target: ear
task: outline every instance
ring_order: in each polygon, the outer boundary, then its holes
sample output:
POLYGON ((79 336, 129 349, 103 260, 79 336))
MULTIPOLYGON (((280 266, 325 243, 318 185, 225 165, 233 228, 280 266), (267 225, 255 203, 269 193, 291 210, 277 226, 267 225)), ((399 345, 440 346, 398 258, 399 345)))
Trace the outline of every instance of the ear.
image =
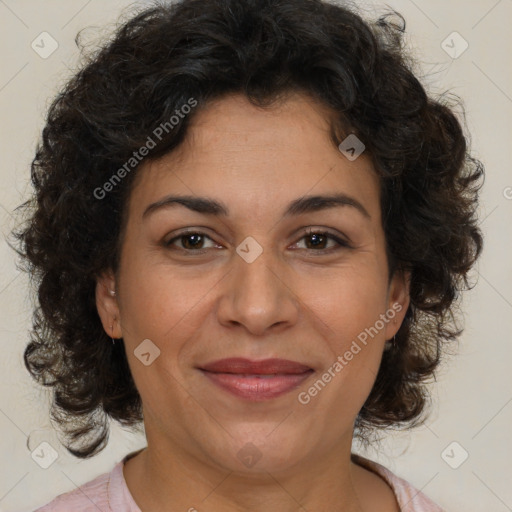
POLYGON ((119 308, 116 294, 115 279, 113 271, 108 270, 97 279, 95 296, 96 300, 96 306, 104 329, 108 336, 112 338, 122 338, 122 332, 120 322, 119 308))
POLYGON ((388 312, 387 316, 394 319, 386 324, 385 335, 385 339, 388 340, 392 339, 398 331, 403 321, 409 306, 410 300, 410 280, 411 276, 410 271, 396 270, 391 280, 388 291, 388 312))

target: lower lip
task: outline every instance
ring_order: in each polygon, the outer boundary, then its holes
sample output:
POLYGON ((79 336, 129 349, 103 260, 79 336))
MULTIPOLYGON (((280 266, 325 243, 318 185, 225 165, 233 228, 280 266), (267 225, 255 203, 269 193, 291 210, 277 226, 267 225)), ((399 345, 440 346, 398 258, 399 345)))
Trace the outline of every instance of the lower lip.
POLYGON ((249 376, 244 376, 240 374, 216 373, 201 370, 210 380, 223 389, 239 397, 249 400, 255 401, 271 399, 282 395, 292 390, 297 387, 307 379, 314 372, 312 370, 299 374, 281 374, 271 377, 249 376))

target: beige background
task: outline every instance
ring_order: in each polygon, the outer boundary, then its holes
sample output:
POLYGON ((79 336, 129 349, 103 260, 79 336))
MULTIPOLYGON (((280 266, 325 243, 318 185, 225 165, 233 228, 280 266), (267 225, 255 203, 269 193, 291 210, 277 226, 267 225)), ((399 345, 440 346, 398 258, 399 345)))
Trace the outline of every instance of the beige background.
MULTIPOLYGON (((486 164, 487 175, 482 197, 481 223, 486 236, 485 250, 474 277, 479 281, 474 290, 465 295, 463 305, 466 329, 461 339, 459 354, 443 366, 433 392, 434 406, 427 425, 411 433, 389 436, 379 449, 368 454, 417 486, 450 512, 504 512, 512 510, 512 444, 510 437, 512 414, 511 340, 512 316, 512 176, 511 165, 512 86, 510 21, 512 17, 512 0, 427 0, 388 0, 407 20, 408 40, 427 75, 423 81, 434 92, 449 88, 464 99, 474 154, 486 164), (443 40, 460 51, 464 42, 451 34, 456 30, 470 46, 455 60, 442 47, 443 40), (449 467, 460 461, 467 451, 468 459, 456 469, 449 467)), ((1 111, 0 224, 4 236, 13 228, 13 209, 27 198, 29 166, 49 102, 79 60, 74 40, 77 31, 87 26, 91 40, 105 34, 128 2, 91 0, 70 1, 0 0, 0 107, 1 111), (58 49, 47 58, 40 57, 30 45, 44 31, 57 41, 58 49)), ((33 384, 23 365, 22 355, 29 333, 31 310, 27 278, 16 270, 14 256, 2 237, 0 244, 0 327, 2 354, 0 361, 0 511, 28 511, 108 470, 126 453, 144 445, 144 439, 113 426, 111 441, 104 452, 92 460, 80 461, 70 456, 60 444, 48 420, 48 395, 33 384), (51 443, 59 458, 46 470, 36 465, 30 452, 43 441, 51 443)), ((368 15, 373 16, 384 6, 379 2, 365 2, 368 15)))

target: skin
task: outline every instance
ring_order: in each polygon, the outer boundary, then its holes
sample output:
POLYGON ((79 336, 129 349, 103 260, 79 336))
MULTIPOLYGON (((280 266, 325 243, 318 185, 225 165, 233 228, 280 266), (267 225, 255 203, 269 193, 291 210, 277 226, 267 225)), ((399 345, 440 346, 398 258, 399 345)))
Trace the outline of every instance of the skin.
POLYGON ((147 448, 124 464, 124 474, 129 490, 142 511, 193 510, 213 512, 266 511, 399 511, 392 491, 380 477, 350 461, 354 421, 374 383, 385 344, 398 330, 409 304, 408 277, 397 272, 389 281, 384 232, 381 223, 378 177, 365 154, 350 162, 329 139, 328 110, 305 95, 295 93, 267 110, 253 106, 243 96, 233 95, 201 107, 191 124, 186 141, 170 155, 142 163, 129 200, 118 274, 107 272, 97 281, 97 307, 107 334, 123 338, 130 367, 143 403, 147 448), (311 366, 315 373, 297 389, 270 400, 253 403, 227 393, 210 382, 196 366, 227 357, 285 358, 311 366), (298 401, 298 393, 306 390, 346 352, 356 337, 395 304, 403 309, 305 406, 298 401), (361 203, 369 216, 348 205, 283 218, 283 213, 290 202, 306 195, 322 195, 336 192, 347 194, 361 203), (143 217, 148 206, 171 194, 207 197, 223 203, 229 210, 227 217, 198 213, 179 205, 160 208, 143 217), (149 339, 161 350, 160 356, 146 367, 133 353, 144 339, 149 339), (264 250, 252 264, 239 257, 235 249, 250 235, 264 250), (310 227, 316 232, 326 230, 351 244, 348 248, 328 239, 315 246, 305 230, 310 227), (251 467, 246 467, 236 455, 248 443, 255 445, 262 458, 251 467), (207 235, 203 239, 179 238, 166 245, 186 227, 207 235))

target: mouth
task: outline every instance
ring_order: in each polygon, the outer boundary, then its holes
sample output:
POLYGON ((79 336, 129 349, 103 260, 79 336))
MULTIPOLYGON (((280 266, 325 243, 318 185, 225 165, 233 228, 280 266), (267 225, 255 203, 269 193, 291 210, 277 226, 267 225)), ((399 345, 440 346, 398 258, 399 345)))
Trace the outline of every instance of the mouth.
POLYGON ((202 373, 219 388, 241 398, 252 401, 261 401, 278 397, 296 388, 315 372, 312 368, 297 362, 283 359, 269 359, 258 361, 253 361, 242 358, 233 358, 216 361, 205 365, 199 368, 202 373))

